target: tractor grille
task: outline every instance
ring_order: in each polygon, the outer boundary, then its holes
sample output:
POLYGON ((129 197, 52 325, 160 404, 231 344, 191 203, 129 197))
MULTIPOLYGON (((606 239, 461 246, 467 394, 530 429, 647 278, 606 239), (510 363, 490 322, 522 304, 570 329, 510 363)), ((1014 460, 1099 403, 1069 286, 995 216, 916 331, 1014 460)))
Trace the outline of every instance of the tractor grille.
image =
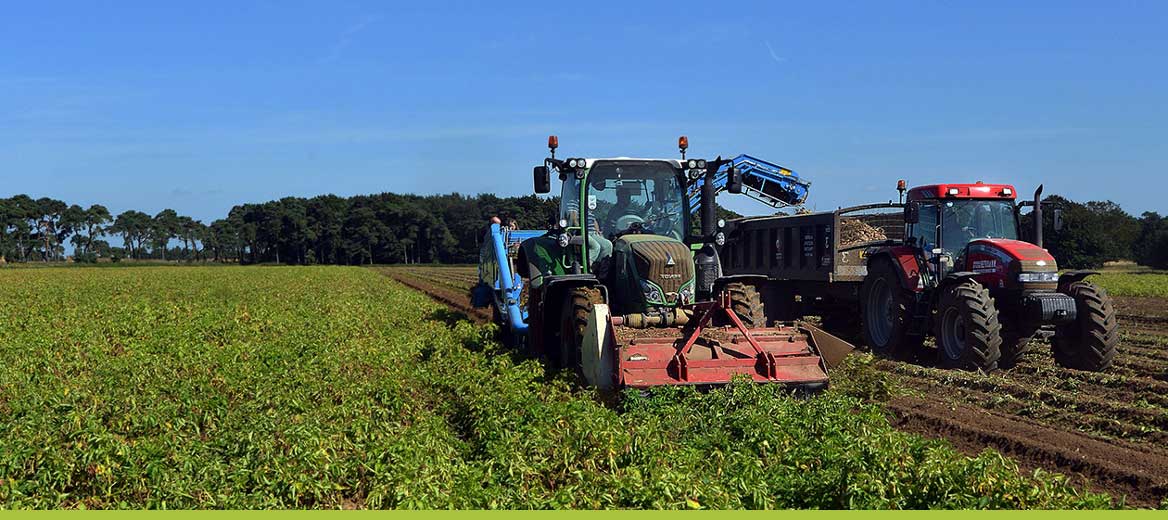
POLYGON ((672 240, 649 240, 630 243, 638 273, 644 279, 652 282, 660 287, 670 301, 674 301, 682 286, 694 278, 694 268, 691 251, 685 244, 672 240))

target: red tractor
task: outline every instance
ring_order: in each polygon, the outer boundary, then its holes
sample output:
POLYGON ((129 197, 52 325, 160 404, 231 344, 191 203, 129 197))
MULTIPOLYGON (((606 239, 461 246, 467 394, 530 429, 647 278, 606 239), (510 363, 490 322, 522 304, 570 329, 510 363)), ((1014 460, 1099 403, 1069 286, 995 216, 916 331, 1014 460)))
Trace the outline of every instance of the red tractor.
MULTIPOLYGON (((904 203, 873 204, 824 213, 747 219, 731 222, 721 256, 725 274, 754 274, 769 309, 795 309, 796 314, 819 314, 825 317, 858 317, 863 339, 874 352, 890 357, 916 356, 928 335, 935 337, 940 365, 988 372, 1013 365, 1036 337, 1050 337, 1056 362, 1065 367, 1098 372, 1111 366, 1118 341, 1117 321, 1110 296, 1086 279, 1093 271, 1059 271, 1055 260, 1042 246, 1041 186, 1032 201, 1017 204, 1013 185, 977 183, 971 184, 940 184, 912 188, 904 203), (1020 208, 1033 205, 1033 243, 1020 241, 1020 208), (855 225, 877 232, 866 240, 848 242, 839 236, 855 225), (871 214, 873 209, 897 210, 893 213, 871 214)), ((904 198, 903 180, 898 187, 904 198)))

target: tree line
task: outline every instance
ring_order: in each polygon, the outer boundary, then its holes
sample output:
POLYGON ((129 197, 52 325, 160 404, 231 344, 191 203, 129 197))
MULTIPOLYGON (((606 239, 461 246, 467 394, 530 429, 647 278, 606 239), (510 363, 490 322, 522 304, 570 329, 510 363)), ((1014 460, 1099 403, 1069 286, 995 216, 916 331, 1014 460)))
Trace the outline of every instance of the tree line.
POLYGON ((485 194, 472 197, 457 194, 425 196, 384 193, 343 198, 331 194, 310 198, 289 197, 260 204, 244 204, 232 208, 227 216, 208 224, 168 209, 153 215, 131 209, 115 216, 101 204, 85 208, 49 198, 33 199, 25 194, 0 200, 0 258, 7 262, 65 261, 67 245, 73 245, 73 261, 96 262, 98 258, 148 260, 307 264, 431 263, 476 263, 486 223, 494 215, 525 228, 545 228, 558 210, 558 199, 542 199, 535 196, 501 197, 485 194), (110 238, 120 239, 121 246, 111 245, 110 238))
MULTIPOLYGON (((305 264, 476 263, 486 223, 493 215, 526 229, 545 229, 557 214, 558 199, 532 196, 503 197, 487 194, 472 196, 456 194, 422 196, 384 193, 349 197, 326 195, 309 198, 288 197, 270 202, 235 206, 226 217, 207 224, 167 208, 154 216, 134 209, 115 215, 102 205, 83 207, 48 198, 33 199, 25 194, 0 200, 0 259, 8 262, 65 261, 67 244, 73 246, 72 260, 95 263, 99 258, 149 260, 305 264), (113 238, 120 239, 121 246, 110 245, 113 238)), ((1062 209, 1063 230, 1054 232, 1053 211, 1044 212, 1046 245, 1065 268, 1099 268, 1107 260, 1125 259, 1160 268, 1168 268, 1168 220, 1153 211, 1136 218, 1111 201, 1074 202, 1056 195, 1047 197, 1045 207, 1062 209)), ((719 215, 736 216, 723 209, 719 215)), ((1030 228, 1024 217, 1024 229, 1030 228)))

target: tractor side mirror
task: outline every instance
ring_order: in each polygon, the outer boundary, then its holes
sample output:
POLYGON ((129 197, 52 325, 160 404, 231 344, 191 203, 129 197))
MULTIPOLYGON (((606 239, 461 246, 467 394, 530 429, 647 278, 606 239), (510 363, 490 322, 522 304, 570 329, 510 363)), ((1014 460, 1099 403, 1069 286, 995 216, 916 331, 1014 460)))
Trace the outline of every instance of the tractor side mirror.
POLYGON ((906 224, 915 224, 919 223, 920 217, 920 203, 914 201, 907 204, 904 209, 904 220, 906 224))
POLYGON ((1058 209, 1056 208, 1053 212, 1053 225, 1056 232, 1062 231, 1063 227, 1064 229, 1063 213, 1062 209, 1058 209))
POLYGON ((549 170, 547 166, 536 166, 533 171, 534 181, 534 189, 537 194, 545 194, 551 192, 551 182, 549 170))
POLYGON ((732 164, 727 171, 727 191, 732 194, 742 194, 743 184, 741 175, 732 164))

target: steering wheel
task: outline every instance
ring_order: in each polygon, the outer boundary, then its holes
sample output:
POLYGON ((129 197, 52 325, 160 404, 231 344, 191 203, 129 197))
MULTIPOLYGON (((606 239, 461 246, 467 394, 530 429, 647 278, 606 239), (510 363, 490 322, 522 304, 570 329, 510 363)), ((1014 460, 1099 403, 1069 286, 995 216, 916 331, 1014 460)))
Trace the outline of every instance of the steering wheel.
POLYGON ((620 217, 616 220, 615 227, 617 233, 623 233, 630 230, 631 227, 635 224, 644 224, 644 218, 634 214, 627 214, 620 217))

